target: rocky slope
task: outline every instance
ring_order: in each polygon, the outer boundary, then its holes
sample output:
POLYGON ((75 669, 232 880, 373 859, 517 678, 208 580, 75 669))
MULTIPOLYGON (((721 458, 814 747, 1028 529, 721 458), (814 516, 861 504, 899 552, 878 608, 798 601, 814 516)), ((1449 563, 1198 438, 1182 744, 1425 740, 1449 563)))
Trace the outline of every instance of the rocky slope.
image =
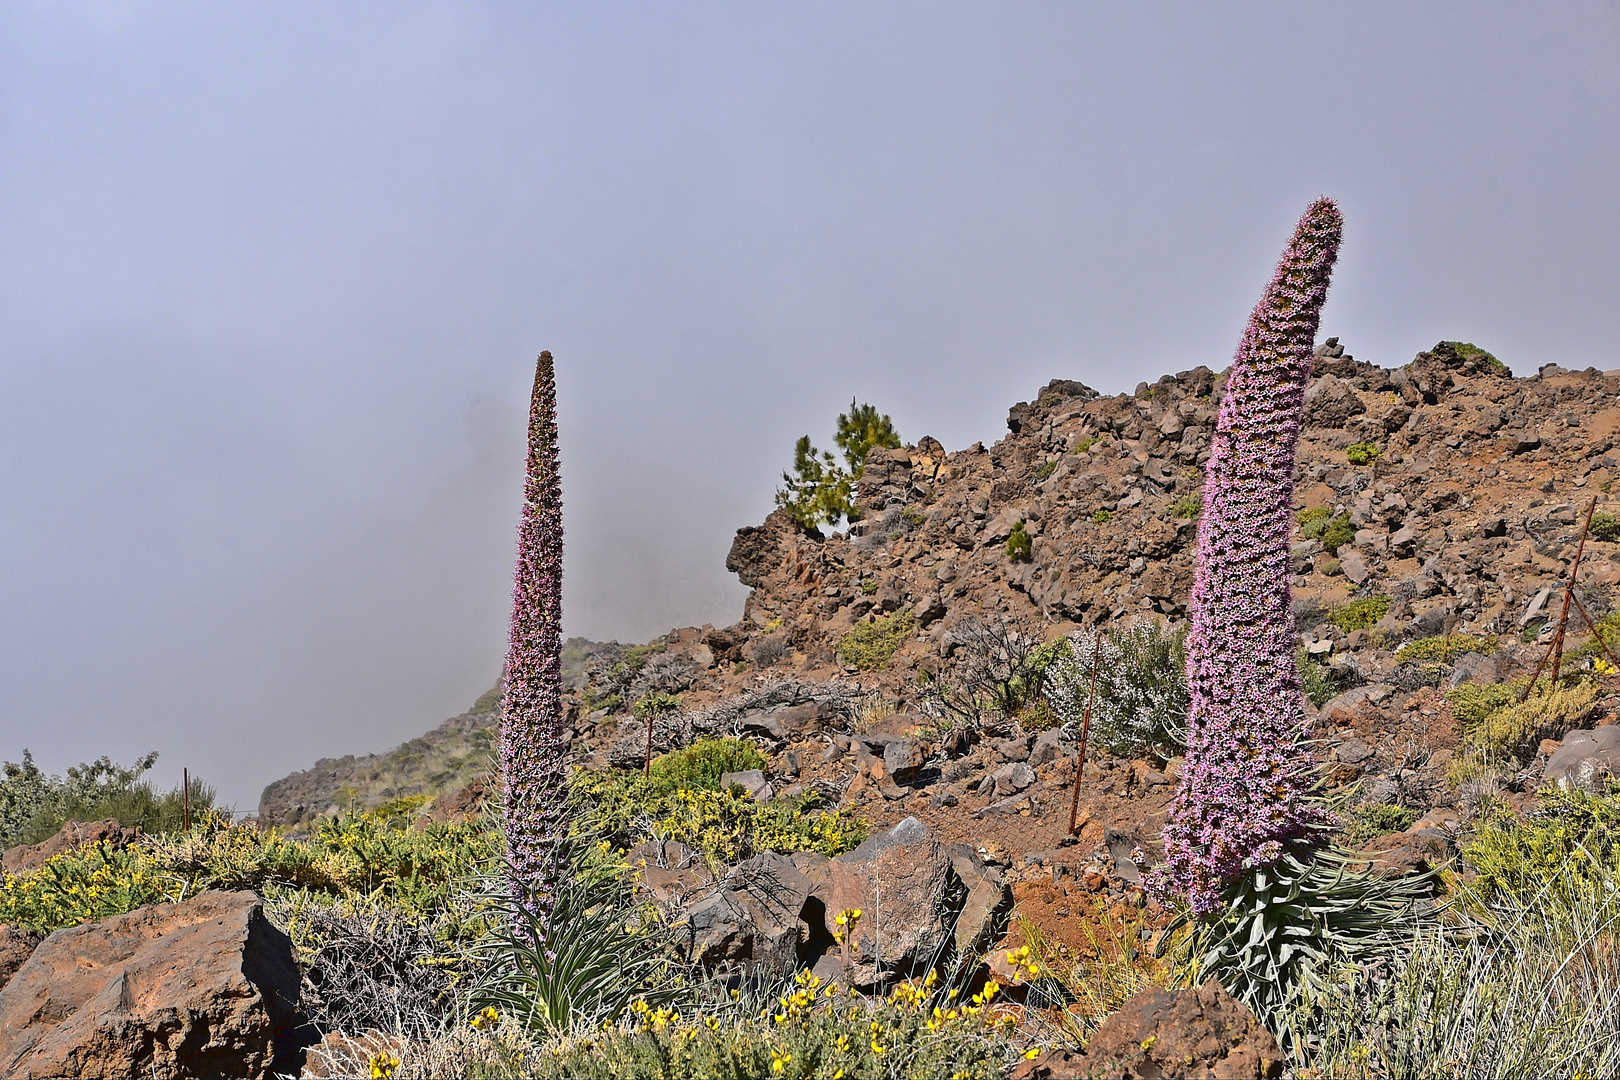
MULTIPOLYGON (((704 734, 751 735, 773 753, 774 788, 813 786, 885 826, 916 815, 948 843, 970 843, 1036 883, 1097 881, 1121 896, 1120 861, 1138 843, 1152 843, 1179 761, 1092 759, 1081 790, 1082 842, 1066 841, 1074 746, 1004 721, 979 734, 942 736, 920 711, 919 676, 953 672, 964 626, 989 623, 1048 639, 1083 626, 1141 618, 1182 619, 1192 576, 1201 472, 1222 390, 1222 375, 1200 366, 1111 398, 1060 379, 1010 410, 1005 438, 948 453, 935 439, 871 454, 857 492, 863 520, 831 537, 801 528, 782 510, 738 533, 726 563, 752 591, 735 626, 683 628, 634 650, 608 649, 586 663, 570 704, 582 763, 639 765, 648 734, 628 706, 650 693, 679 694, 679 708, 656 719, 655 752, 704 734), (840 658, 839 645, 858 624, 895 612, 910 629, 887 664, 864 673, 840 658), (1009 558, 1007 539, 1020 524, 1032 541, 1027 562, 1009 558)), ((1325 707, 1318 726, 1338 784, 1361 780, 1372 797, 1442 816, 1457 798, 1442 781, 1455 735, 1437 680, 1395 660, 1400 642, 1454 630, 1502 640, 1500 653, 1461 678, 1500 679, 1533 663, 1589 501, 1607 510, 1620 439, 1620 375, 1547 367, 1520 379, 1479 349, 1444 342, 1397 368, 1356 361, 1329 339, 1308 392, 1295 504, 1343 518, 1354 536, 1333 555, 1302 533, 1295 546, 1295 603, 1304 646, 1333 669, 1345 694, 1325 707), (1342 632, 1325 619, 1333 605, 1367 595, 1388 598, 1388 610, 1369 631, 1342 632)), ((371 799, 406 790, 374 759, 343 760, 267 788, 266 818, 325 810, 322 799, 295 794, 367 777, 371 799)), ((1620 573, 1620 546, 1594 539, 1582 567, 1582 591, 1599 616, 1620 573)), ((475 712, 446 723, 443 758, 471 766, 458 741, 463 728, 486 740, 492 715, 475 712)))

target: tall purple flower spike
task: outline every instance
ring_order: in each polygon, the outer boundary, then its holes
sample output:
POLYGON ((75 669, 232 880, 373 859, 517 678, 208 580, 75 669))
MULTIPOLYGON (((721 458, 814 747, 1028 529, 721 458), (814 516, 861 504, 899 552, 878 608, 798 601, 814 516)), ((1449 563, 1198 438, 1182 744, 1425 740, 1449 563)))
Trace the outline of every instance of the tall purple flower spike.
POLYGON ((1312 784, 1312 759, 1303 741, 1306 731, 1292 614, 1289 553, 1296 447, 1319 318, 1341 239, 1342 217, 1333 201, 1321 197, 1307 209, 1252 315, 1226 381, 1204 485, 1196 578, 1191 595, 1187 666, 1191 697, 1186 763, 1164 836, 1167 861, 1156 882, 1161 890, 1186 896, 1195 913, 1207 913, 1217 907, 1223 886, 1253 867, 1273 863, 1286 845, 1306 837, 1320 818, 1305 797, 1312 784))
POLYGON ((543 351, 538 359, 529 420, 527 475, 519 534, 500 738, 500 754, 505 787, 505 821, 513 896, 543 922, 550 916, 552 892, 561 871, 561 847, 567 831, 567 763, 569 742, 563 722, 560 653, 563 524, 557 442, 555 379, 552 354, 543 351))

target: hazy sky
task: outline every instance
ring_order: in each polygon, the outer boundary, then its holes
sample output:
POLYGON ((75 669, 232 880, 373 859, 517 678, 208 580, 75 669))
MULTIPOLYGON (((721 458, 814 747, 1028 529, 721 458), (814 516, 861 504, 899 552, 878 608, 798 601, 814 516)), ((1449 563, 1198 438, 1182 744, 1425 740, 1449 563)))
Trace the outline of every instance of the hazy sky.
POLYGON ((567 508, 567 632, 639 641, 677 625, 734 622, 745 593, 722 565, 734 529, 761 520, 798 434, 828 445, 834 416, 854 395, 891 413, 908 442, 931 433, 952 449, 1003 435, 1006 409, 1052 377, 1079 378, 1109 393, 1200 363, 1223 367, 1296 217, 1318 193, 1341 200, 1347 237, 1324 327, 1362 358, 1395 365, 1443 337, 1477 341, 1524 374, 1543 362, 1619 367, 1620 5, 1463 4, 757 4, 27 4, 0 5, 0 757, 31 747, 44 767, 158 749, 163 783, 189 766, 248 808, 264 783, 323 756, 383 750, 461 710, 494 680, 501 659, 521 477, 523 420, 536 352, 557 356, 567 508))

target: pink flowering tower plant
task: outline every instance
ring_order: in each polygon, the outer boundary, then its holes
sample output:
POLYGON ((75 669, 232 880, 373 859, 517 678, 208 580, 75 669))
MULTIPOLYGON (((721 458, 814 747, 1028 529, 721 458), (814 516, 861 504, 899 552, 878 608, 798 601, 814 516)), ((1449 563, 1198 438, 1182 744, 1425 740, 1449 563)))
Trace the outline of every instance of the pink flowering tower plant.
POLYGON ((1226 381, 1204 482, 1196 577, 1191 596, 1187 667, 1190 696, 1187 761, 1164 837, 1167 859, 1162 885, 1187 898, 1195 913, 1215 908, 1223 887, 1253 867, 1274 863, 1285 846, 1309 836, 1322 815, 1306 798, 1312 781, 1290 589, 1290 540, 1296 448, 1319 319, 1341 240, 1342 217, 1335 203, 1323 197, 1307 208, 1247 326, 1226 381))
POLYGON ((1190 697, 1186 762, 1164 836, 1166 863, 1148 877, 1158 893, 1187 900, 1178 925, 1193 924, 1182 959, 1199 980, 1212 976, 1260 1017, 1285 1045, 1293 1045, 1300 995, 1321 990, 1333 963, 1358 963, 1388 952, 1430 891, 1427 876, 1398 879, 1371 875, 1364 864, 1325 844, 1332 818, 1312 791, 1315 777, 1296 656, 1289 564, 1295 454, 1318 322, 1341 239, 1342 219, 1336 204, 1324 197, 1308 207, 1252 315, 1226 381, 1207 470, 1186 650, 1190 697))
POLYGON ((538 359, 529 415, 527 474, 519 534, 499 746, 505 789, 504 816, 513 896, 543 927, 550 916, 553 894, 567 862, 569 734, 563 722, 561 664, 562 511, 557 439, 555 378, 551 353, 542 351, 538 359))

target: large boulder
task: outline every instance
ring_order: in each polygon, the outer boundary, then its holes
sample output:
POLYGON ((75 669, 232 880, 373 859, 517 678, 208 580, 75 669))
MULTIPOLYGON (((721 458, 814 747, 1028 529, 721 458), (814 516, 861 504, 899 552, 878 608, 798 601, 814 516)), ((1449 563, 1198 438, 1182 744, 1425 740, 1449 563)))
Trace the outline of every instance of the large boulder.
POLYGON ((832 944, 824 925, 822 899, 826 881, 826 857, 809 852, 790 856, 767 851, 733 867, 715 889, 689 908, 684 921, 687 938, 684 951, 689 959, 706 967, 743 966, 778 976, 808 962, 832 944))
POLYGON ((1580 729, 1569 731, 1549 758, 1545 770, 1545 779, 1567 789, 1572 787, 1594 792, 1604 791, 1610 778, 1620 777, 1620 727, 1611 725, 1589 729, 1580 729))
POLYGON ((953 947, 960 952, 982 947, 995 937, 996 920, 1004 920, 1012 898, 1006 884, 964 845, 942 846, 928 827, 913 816, 874 836, 854 850, 832 860, 829 866, 829 888, 825 905, 830 933, 844 931, 835 921, 844 911, 862 911, 838 953, 843 980, 853 986, 872 986, 887 978, 916 972, 953 947))
POLYGON ((104 843, 115 850, 128 846, 140 837, 141 829, 123 826, 117 819, 108 819, 92 822, 67 821, 57 834, 37 844, 16 846, 6 851, 0 861, 6 874, 21 874, 40 868, 51 858, 89 844, 104 843))
POLYGON ((1161 1078, 1214 1078, 1218 1080, 1271 1080, 1283 1074, 1283 1056, 1275 1039, 1248 1008, 1233 998, 1212 979, 1199 988, 1174 991, 1152 988, 1139 993, 1105 1021, 1079 1054, 1055 1050, 1023 1063, 1011 1074, 1014 1080, 1044 1080, 1068 1077, 1161 1078))
POLYGON ((292 1071, 298 1050, 295 1026, 301 979, 288 938, 265 919, 259 897, 249 892, 206 892, 184 903, 151 905, 108 920, 55 931, 39 946, 0 992, 0 1077, 261 1077, 271 1068, 292 1071))

